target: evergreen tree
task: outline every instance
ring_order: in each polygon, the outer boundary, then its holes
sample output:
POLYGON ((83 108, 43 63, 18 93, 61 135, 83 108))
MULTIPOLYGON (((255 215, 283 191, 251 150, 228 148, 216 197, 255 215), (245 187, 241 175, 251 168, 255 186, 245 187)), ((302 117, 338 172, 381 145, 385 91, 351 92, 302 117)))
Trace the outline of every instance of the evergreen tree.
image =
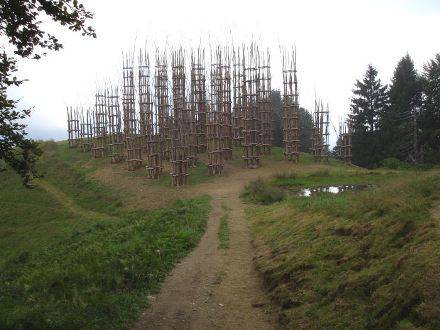
POLYGON ((351 100, 351 111, 350 118, 353 123, 352 150, 353 163, 365 167, 374 167, 380 164, 383 153, 383 146, 381 142, 378 130, 378 120, 382 113, 384 113, 388 106, 388 99, 387 86, 382 84, 380 80, 377 76, 378 72, 372 65, 369 65, 362 81, 357 80, 353 92, 353 96, 351 100))
POLYGON ((394 72, 389 92, 390 98, 390 107, 381 115, 381 128, 383 135, 383 140, 387 143, 385 151, 387 157, 395 157, 403 161, 408 161, 417 162, 419 158, 418 145, 418 120, 421 103, 421 82, 411 58, 407 53, 398 63, 394 72))
POLYGON ((435 57, 424 66, 422 80, 423 98, 420 117, 420 142, 422 153, 425 161, 433 163, 440 163, 440 53, 435 55, 435 57))
POLYGON ((309 152, 311 147, 311 139, 313 124, 313 120, 312 116, 309 111, 301 107, 300 106, 299 113, 299 129, 300 147, 300 151, 303 152, 309 152))

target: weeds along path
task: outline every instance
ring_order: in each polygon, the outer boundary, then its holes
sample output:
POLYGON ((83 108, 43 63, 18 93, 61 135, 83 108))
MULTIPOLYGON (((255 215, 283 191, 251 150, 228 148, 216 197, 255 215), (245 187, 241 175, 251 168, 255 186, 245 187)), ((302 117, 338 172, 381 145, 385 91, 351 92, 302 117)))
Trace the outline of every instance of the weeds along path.
POLYGON ((59 189, 47 181, 43 179, 39 179, 35 182, 58 202, 69 211, 74 214, 80 216, 87 218, 102 218, 104 217, 109 218, 109 216, 105 215, 92 211, 83 209, 78 205, 67 195, 59 189))

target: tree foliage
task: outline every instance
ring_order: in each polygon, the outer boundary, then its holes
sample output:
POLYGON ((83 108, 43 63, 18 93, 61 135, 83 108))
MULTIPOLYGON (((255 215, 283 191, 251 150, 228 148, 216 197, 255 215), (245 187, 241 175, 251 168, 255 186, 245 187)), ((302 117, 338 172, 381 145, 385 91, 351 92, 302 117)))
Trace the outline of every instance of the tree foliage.
POLYGON ((358 165, 368 167, 374 167, 381 161, 381 153, 379 140, 378 123, 378 119, 385 112, 388 107, 388 99, 387 86, 382 84, 380 80, 377 76, 379 72, 371 65, 369 65, 363 78, 362 81, 357 80, 353 92, 353 96, 351 100, 351 109, 350 118, 353 124, 352 150, 353 162, 358 165))
POLYGON ((424 66, 422 76, 418 74, 411 57, 407 54, 399 60, 396 66, 389 89, 381 84, 377 76, 377 71, 370 64, 362 82, 357 81, 353 93, 350 118, 353 122, 354 130, 352 141, 353 162, 359 166, 373 167, 381 165, 384 159, 392 158, 399 161, 417 163, 423 162, 436 163, 440 162, 440 54, 438 54, 424 66))
POLYGON ((387 142, 385 151, 388 157, 394 157, 404 161, 408 161, 417 162, 418 156, 417 148, 414 144, 417 137, 417 119, 421 104, 421 81, 411 58, 407 53, 398 63, 394 72, 389 92, 390 98, 390 106, 381 120, 381 128, 383 131, 384 138, 387 142))
MULTIPOLYGON (((0 37, 8 40, 16 57, 38 59, 45 55, 46 50, 58 51, 63 46, 56 36, 44 31, 43 17, 48 17, 53 21, 73 31, 81 32, 85 36, 96 37, 94 29, 86 23, 92 18, 93 14, 85 9, 83 5, 76 0, 0 0, 0 37)), ((17 69, 16 64, 18 60, 2 46, 0 57, 0 160, 5 162, 22 176, 24 183, 28 184, 35 173, 35 164, 37 157, 42 153, 36 142, 28 138, 23 120, 30 115, 31 109, 18 109, 18 101, 8 98, 7 91, 10 86, 20 86, 24 81, 17 78, 16 73, 17 69)))
POLYGON ((422 154, 424 155, 425 161, 440 163, 440 52, 424 66, 423 70, 421 83, 423 92, 422 97, 422 104, 420 116, 420 141, 422 154))
POLYGON ((354 128, 357 131, 369 131, 371 132, 377 129, 377 118, 384 112, 388 105, 387 85, 383 85, 377 76, 378 72, 372 65, 369 65, 362 81, 357 80, 353 92, 354 96, 351 100, 351 118, 353 122, 354 128))

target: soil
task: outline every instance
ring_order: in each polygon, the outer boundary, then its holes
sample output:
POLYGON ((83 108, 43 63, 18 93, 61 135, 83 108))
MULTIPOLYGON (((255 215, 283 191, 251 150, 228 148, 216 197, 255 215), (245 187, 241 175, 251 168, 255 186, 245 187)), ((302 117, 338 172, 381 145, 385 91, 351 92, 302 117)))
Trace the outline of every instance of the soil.
MULTIPOLYGON (((150 306, 142 315, 133 328, 140 329, 272 329, 276 327, 275 313, 271 312, 270 301, 263 288, 261 279, 253 263, 254 252, 251 235, 244 213, 245 206, 239 197, 247 183, 259 177, 267 177, 279 172, 295 169, 295 165, 287 162, 268 162, 258 169, 242 169, 237 161, 233 162, 225 167, 224 174, 212 181, 178 188, 161 186, 141 177, 129 177, 109 166, 98 171, 94 176, 100 180, 130 193, 127 199, 128 206, 146 209, 152 209, 165 206, 177 198, 187 198, 208 193, 212 198, 212 208, 208 222, 207 229, 198 246, 174 268, 165 281, 158 295, 149 297, 150 306), (226 211, 225 206, 229 208, 229 222, 230 238, 229 249, 223 250, 218 248, 218 231, 220 219, 226 211)), ((311 165, 310 170, 317 168, 311 165)))

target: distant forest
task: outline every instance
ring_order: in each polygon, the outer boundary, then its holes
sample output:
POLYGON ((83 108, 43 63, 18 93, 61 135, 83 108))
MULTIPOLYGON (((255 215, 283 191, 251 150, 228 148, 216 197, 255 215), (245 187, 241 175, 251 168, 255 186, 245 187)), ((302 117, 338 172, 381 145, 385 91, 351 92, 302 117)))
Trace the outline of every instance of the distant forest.
POLYGON ((369 65, 363 78, 356 81, 351 102, 350 116, 353 126, 352 150, 353 154, 353 163, 357 165, 372 168, 382 165, 385 159, 393 158, 403 162, 415 164, 432 164, 440 162, 440 54, 435 55, 435 57, 423 66, 421 73, 417 71, 411 58, 407 53, 397 64, 390 85, 383 85, 377 77, 378 72, 373 66, 369 65))
MULTIPOLYGON (((353 164, 369 168, 373 168, 383 165, 384 161, 389 160, 410 164, 440 164, 440 52, 424 65, 420 73, 416 69, 413 61, 409 55, 404 56, 397 64, 390 85, 384 85, 378 77, 378 72, 373 66, 369 65, 362 79, 355 82, 351 101, 349 118, 353 128, 352 144, 353 164)), ((300 150, 305 153, 310 151, 310 136, 313 123, 310 113, 300 107, 300 150)), ((281 121, 282 103, 280 91, 273 91, 272 96, 274 119, 274 146, 282 146, 282 134, 281 121)))

